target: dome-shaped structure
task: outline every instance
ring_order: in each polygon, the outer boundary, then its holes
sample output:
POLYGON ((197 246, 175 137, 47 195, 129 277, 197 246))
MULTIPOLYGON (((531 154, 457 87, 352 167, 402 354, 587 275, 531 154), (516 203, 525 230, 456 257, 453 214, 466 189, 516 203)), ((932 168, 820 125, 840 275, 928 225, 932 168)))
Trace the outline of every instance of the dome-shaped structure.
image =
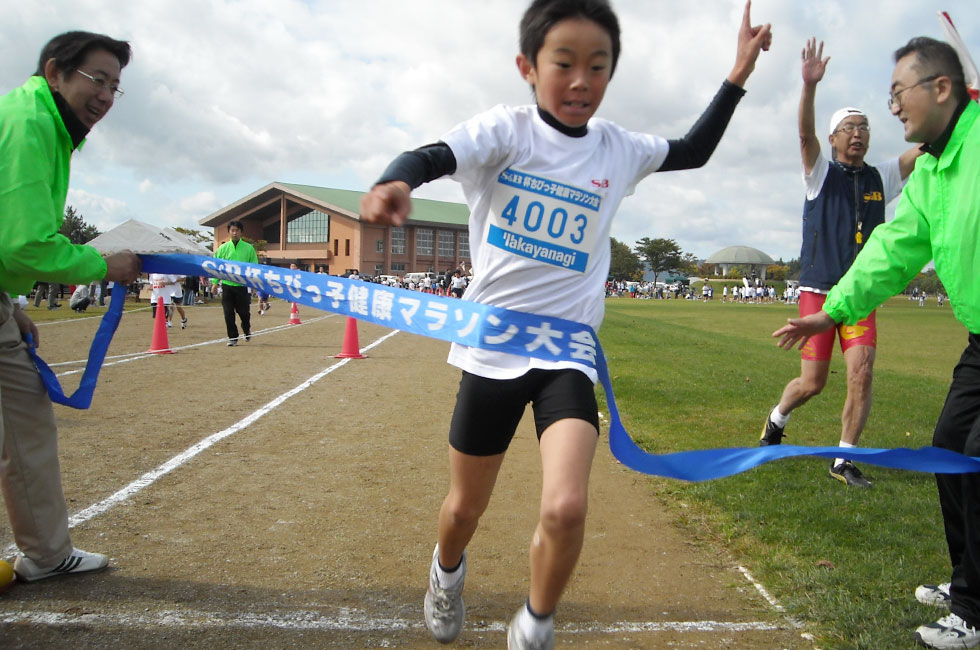
POLYGON ((706 259, 704 263, 716 265, 716 275, 719 268, 722 275, 727 275, 730 267, 738 266, 750 269, 753 274, 757 274, 761 279, 765 280, 767 266, 776 263, 773 259, 765 253, 755 248, 744 246, 730 246, 718 251, 706 259))

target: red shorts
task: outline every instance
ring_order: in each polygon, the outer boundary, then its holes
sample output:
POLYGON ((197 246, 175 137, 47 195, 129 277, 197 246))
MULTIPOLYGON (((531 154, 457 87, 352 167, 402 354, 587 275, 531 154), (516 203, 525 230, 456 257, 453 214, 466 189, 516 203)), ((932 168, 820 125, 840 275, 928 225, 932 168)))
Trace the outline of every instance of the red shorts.
MULTIPOLYGON (((845 352, 852 347, 860 345, 876 348, 877 334, 874 310, 869 316, 854 325, 840 325, 836 328, 811 337, 801 351, 802 360, 821 361, 829 361, 831 358, 835 334, 839 334, 841 351, 845 352)), ((820 311, 826 299, 826 295, 803 290, 800 295, 799 306, 800 318, 820 311)))

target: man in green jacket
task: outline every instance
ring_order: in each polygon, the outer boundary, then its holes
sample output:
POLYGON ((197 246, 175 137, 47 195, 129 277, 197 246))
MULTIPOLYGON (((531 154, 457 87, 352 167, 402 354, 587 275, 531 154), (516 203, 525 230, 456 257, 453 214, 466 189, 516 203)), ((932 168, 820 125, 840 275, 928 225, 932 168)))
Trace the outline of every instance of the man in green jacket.
MULTIPOLYGON (((792 319, 774 334, 786 350, 840 323, 853 324, 889 297, 901 291, 931 259, 948 294, 955 316, 969 331, 968 345, 954 371, 953 380, 934 433, 933 445, 976 457, 980 455, 980 118, 980 107, 970 100, 958 54, 948 44, 921 36, 896 51, 889 103, 891 111, 904 125, 906 141, 923 143, 924 155, 919 158, 898 205, 894 219, 875 230, 849 270, 829 294, 822 310, 803 319, 792 319)), ((980 648, 980 512, 980 473, 937 474, 937 484, 952 568, 950 583, 920 586, 915 592, 920 601, 951 606, 951 614, 916 630, 916 640, 930 648, 980 648)))
MULTIPOLYGON (((221 299, 228 338, 227 346, 236 346, 238 342, 239 332, 235 319, 235 313, 239 315, 245 340, 249 341, 251 337, 250 316, 250 295, 246 286, 237 283, 221 280, 221 299)), ((215 258, 258 264, 257 253, 252 245, 241 239, 244 227, 240 221, 234 220, 227 225, 230 239, 222 244, 214 254, 215 258)), ((217 283, 218 279, 213 279, 211 283, 217 283)))
POLYGON ((108 563, 107 556, 75 549, 69 536, 66 504, 61 484, 54 411, 23 337, 29 333, 39 343, 37 327, 10 295, 28 294, 36 281, 84 284, 104 279, 129 285, 139 275, 140 259, 129 251, 104 257, 91 246, 75 245, 59 233, 64 214, 71 155, 80 147, 89 130, 108 112, 116 98, 121 70, 129 61, 131 47, 125 42, 86 32, 69 32, 53 38, 42 50, 36 73, 22 86, 0 97, 0 409, 0 442, 3 448, 0 476, 14 539, 21 552, 14 565, 17 576, 25 581, 103 569, 108 563))

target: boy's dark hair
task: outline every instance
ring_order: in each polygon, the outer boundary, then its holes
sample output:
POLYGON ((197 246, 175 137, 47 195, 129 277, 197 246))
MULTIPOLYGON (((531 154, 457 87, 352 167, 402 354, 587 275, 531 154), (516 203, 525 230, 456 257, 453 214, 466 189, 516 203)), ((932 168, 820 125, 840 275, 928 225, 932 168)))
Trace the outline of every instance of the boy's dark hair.
POLYGON ((122 69, 128 64, 131 56, 131 49, 128 42, 114 39, 105 35, 82 31, 72 31, 55 36, 44 47, 41 52, 35 76, 45 76, 44 68, 49 59, 55 59, 56 67, 61 73, 65 74, 75 71, 83 62, 90 51, 98 49, 106 50, 117 58, 122 69))
POLYGON ((614 72, 620 53, 620 28, 616 14, 607 0, 534 0, 525 12, 520 24, 519 43, 521 53, 536 67, 538 54, 542 47, 548 31, 561 21, 572 18, 582 18, 592 21, 607 31, 612 41, 612 60, 610 78, 614 72))
POLYGON ((896 63, 910 54, 916 54, 915 66, 924 76, 937 75, 947 76, 951 81, 954 94, 958 105, 970 99, 961 62, 955 49, 948 43, 924 36, 913 38, 905 45, 895 51, 894 58, 896 63))
POLYGON ((231 220, 227 225, 227 230, 228 228, 229 232, 231 227, 237 227, 241 230, 244 231, 244 226, 242 222, 238 220, 231 220))

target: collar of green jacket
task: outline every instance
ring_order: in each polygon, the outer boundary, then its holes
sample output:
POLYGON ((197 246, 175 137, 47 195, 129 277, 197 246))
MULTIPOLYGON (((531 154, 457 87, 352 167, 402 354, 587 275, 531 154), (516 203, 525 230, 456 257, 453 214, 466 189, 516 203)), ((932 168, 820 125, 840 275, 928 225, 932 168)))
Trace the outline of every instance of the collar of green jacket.
POLYGON ((53 115, 57 115, 61 119, 58 123, 59 129, 72 143, 74 150, 81 150, 89 130, 80 120, 60 93, 51 90, 47 80, 42 76, 32 76, 24 87, 39 97, 44 105, 53 115))
POLYGON ((944 130, 937 139, 932 142, 923 144, 920 149, 938 159, 942 154, 949 141, 961 115, 971 101, 968 99, 958 105, 944 130))
POLYGON ((970 130, 980 113, 980 105, 973 101, 968 101, 956 119, 951 120, 948 138, 941 150, 937 153, 930 152, 932 156, 921 156, 919 160, 925 168, 932 169, 945 170, 952 162, 961 148, 970 130))
POLYGON ((71 139, 74 149, 77 149, 84 140, 90 130, 78 117, 68 104, 66 99, 57 91, 51 91, 52 96, 63 123, 66 128, 71 139))

